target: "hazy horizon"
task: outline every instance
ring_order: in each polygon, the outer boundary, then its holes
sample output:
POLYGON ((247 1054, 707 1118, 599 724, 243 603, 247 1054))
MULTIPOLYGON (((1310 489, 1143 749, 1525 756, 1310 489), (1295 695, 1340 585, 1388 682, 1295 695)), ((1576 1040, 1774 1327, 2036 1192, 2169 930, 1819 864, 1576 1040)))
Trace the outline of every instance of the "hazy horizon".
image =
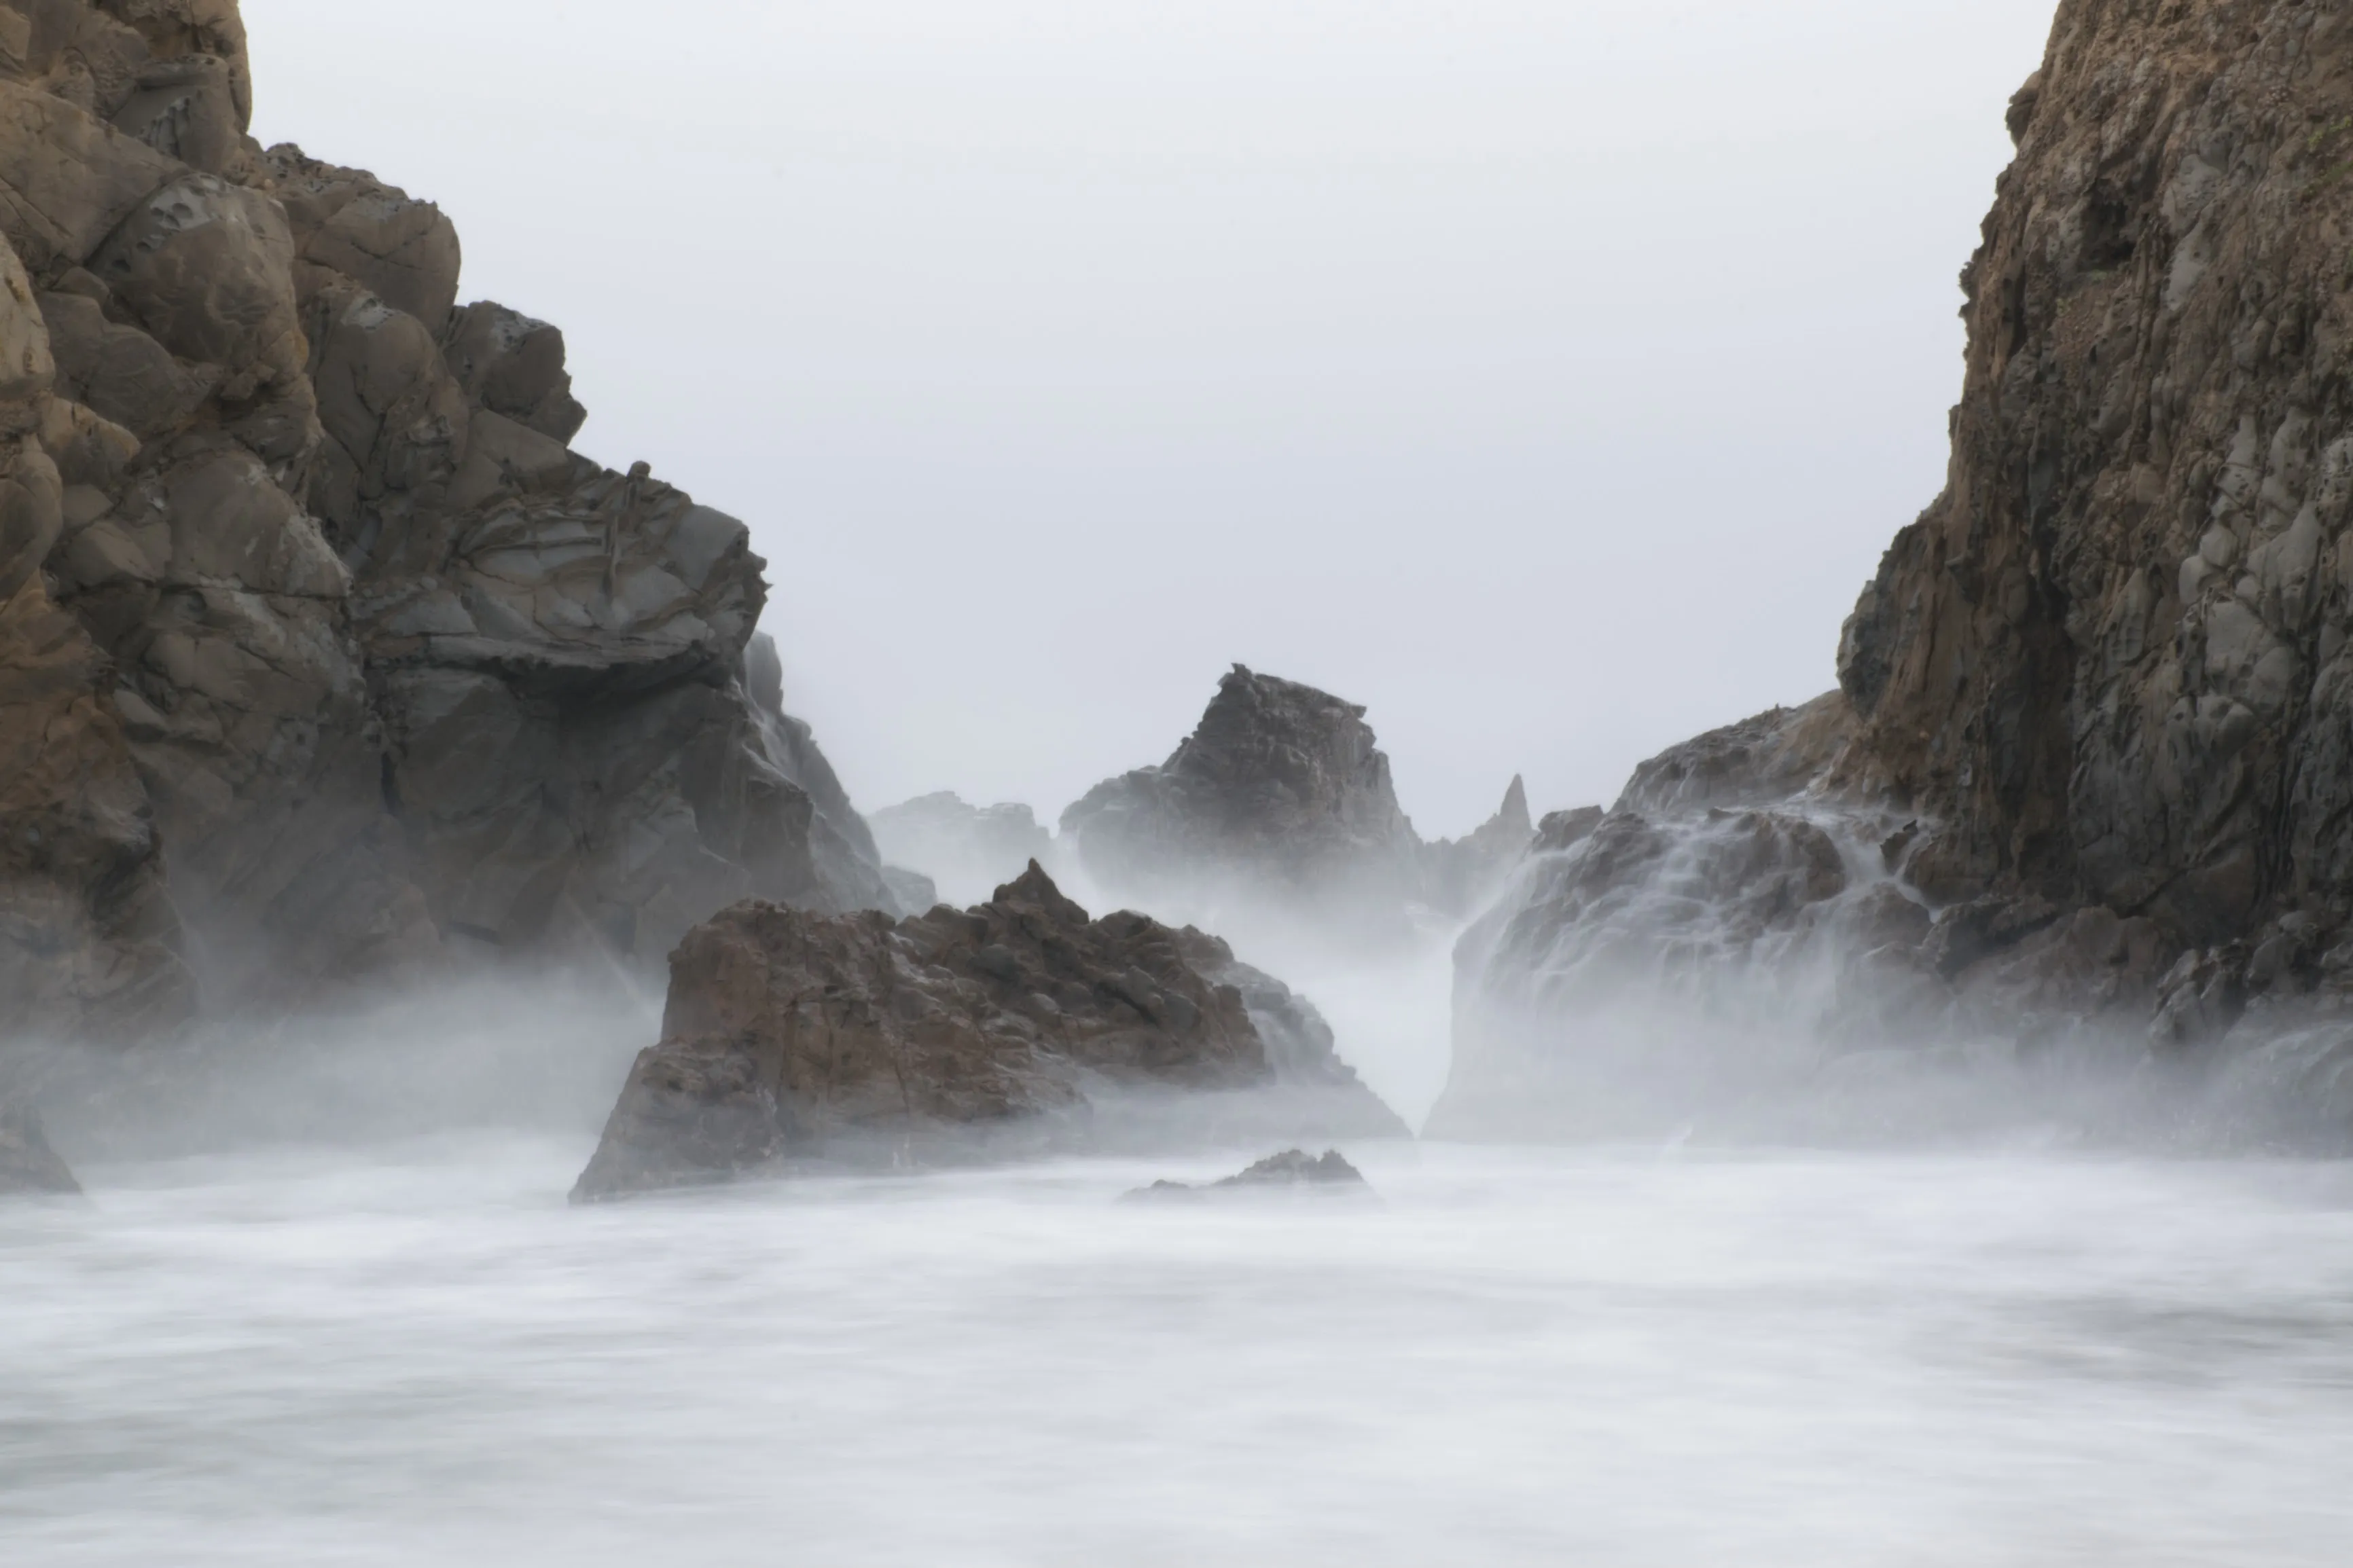
POLYGON ((1961 365, 1957 277, 2009 153, 2003 104, 2041 58, 2051 0, 1791 0, 1767 17, 1725 0, 1342 5, 1336 0, 1201 0, 1180 10, 1039 0, 991 5, 679 0, 654 25, 604 0, 417 1, 391 30, 341 9, 246 0, 258 77, 256 135, 373 171, 451 213, 468 247, 465 298, 493 298, 563 326, 589 421, 580 447, 616 467, 636 460, 750 523, 769 568, 788 692, 865 810, 938 789, 1058 812, 1097 780, 1165 757, 1233 661, 1324 687, 1369 707, 1409 812, 1431 837, 1475 826, 1521 772, 1538 811, 1609 798, 1640 759, 1689 734, 1829 689, 1839 626, 1889 538, 1937 492, 1961 365))

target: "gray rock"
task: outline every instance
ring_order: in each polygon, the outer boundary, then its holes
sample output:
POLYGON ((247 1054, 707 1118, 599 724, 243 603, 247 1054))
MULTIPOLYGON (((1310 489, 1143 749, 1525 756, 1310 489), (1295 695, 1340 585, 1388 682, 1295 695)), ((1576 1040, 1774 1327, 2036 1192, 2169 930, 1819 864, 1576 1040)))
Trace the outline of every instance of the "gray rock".
POLYGON ((1026 805, 1002 804, 987 807, 972 807, 953 793, 942 791, 875 812, 871 819, 874 837, 885 859, 913 868, 958 891, 992 886, 1014 878, 1030 860, 1043 860, 1052 853, 1053 838, 1026 805))
POLYGON ((1124 1194, 1124 1202, 1199 1201, 1221 1193, 1283 1191, 1369 1191, 1362 1174, 1336 1151, 1327 1151, 1320 1159, 1295 1148, 1260 1161, 1235 1175, 1204 1186, 1163 1180, 1124 1194))
POLYGON ((1496 816, 1463 839, 1427 843, 1422 850, 1425 899, 1440 909, 1466 916, 1483 910, 1528 855, 1538 836, 1528 807, 1524 780, 1515 776, 1496 816))
POLYGON ((1060 836, 1093 879, 1124 897, 1232 896, 1285 906, 1351 940, 1398 940, 1407 931, 1406 907, 1424 902, 1465 914, 1497 886, 1532 837, 1523 787, 1514 786, 1498 817, 1461 844, 1424 845, 1398 805, 1387 759, 1359 708, 1325 693, 1237 666, 1224 679, 1196 731, 1165 763, 1101 784, 1063 813, 1060 836))

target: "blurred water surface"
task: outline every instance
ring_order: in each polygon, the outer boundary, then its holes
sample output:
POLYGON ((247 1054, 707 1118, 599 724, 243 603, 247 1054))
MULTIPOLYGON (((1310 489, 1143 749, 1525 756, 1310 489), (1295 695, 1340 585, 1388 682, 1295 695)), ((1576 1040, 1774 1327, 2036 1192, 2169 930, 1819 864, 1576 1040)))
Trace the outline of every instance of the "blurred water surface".
POLYGON ((1152 1177, 1214 1175, 1238 1163, 1073 1163, 1008 1171, 749 1188, 577 1213, 563 1204, 583 1142, 483 1136, 367 1153, 279 1153, 87 1169, 89 1206, 0 1205, 0 1560, 14 1565, 809 1564, 816 1568, 1554 1565, 2340 1565, 2353 1557, 2353 1171, 2326 1164, 2103 1161, 2040 1154, 1933 1158, 1398 1148, 1355 1150, 1381 1201, 1121 1207, 1116 1194, 1152 1177))

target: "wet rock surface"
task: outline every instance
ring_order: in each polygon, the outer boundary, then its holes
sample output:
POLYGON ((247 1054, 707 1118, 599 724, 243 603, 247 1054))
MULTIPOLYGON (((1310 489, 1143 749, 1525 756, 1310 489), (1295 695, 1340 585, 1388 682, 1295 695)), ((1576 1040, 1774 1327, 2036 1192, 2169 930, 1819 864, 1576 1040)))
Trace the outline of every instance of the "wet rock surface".
POLYGON ((1227 1113, 1290 1119, 1303 1107, 1385 1133, 1396 1120, 1336 1059, 1314 1059, 1314 1041, 1271 1053, 1242 989, 1219 976, 1234 971, 1231 954, 1212 939, 1125 912, 1092 920, 1035 864, 988 903, 965 912, 944 909, 897 922, 879 913, 827 916, 756 902, 738 905, 694 930, 675 954, 662 1041, 639 1058, 575 1198, 582 1201, 792 1169, 797 1162, 933 1160, 1095 1146, 1110 1136, 1144 1135, 1154 1113, 1173 1108, 1174 1123, 1200 1131, 1227 1113))
POLYGON ((766 591, 744 525, 637 469, 617 474, 567 448, 581 424, 557 330, 491 301, 459 306, 460 242, 445 214, 371 174, 252 142, 244 32, 233 0, 51 1, 0 11, 0 983, 36 1004, 6 1020, 11 1032, 147 1038, 194 1008, 193 964, 217 994, 258 1005, 479 957, 592 952, 649 963, 713 908, 752 895, 828 908, 892 907, 878 857, 806 730, 786 717, 746 652, 766 591))
POLYGON ((1258 1162, 1235 1175, 1202 1186, 1163 1180, 1124 1194, 1123 1202, 1198 1202, 1219 1194, 1247 1191, 1339 1190, 1370 1191, 1361 1173, 1336 1151, 1328 1151, 1318 1158, 1295 1148, 1258 1162))

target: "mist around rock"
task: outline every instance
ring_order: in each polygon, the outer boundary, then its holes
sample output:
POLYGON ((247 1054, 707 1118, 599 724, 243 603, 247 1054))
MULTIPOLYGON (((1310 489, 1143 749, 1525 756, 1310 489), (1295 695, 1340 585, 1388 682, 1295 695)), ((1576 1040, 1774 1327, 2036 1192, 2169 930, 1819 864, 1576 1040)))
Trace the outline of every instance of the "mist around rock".
POLYGON ((586 411, 555 325, 462 292, 460 237, 432 203, 294 146, 254 142, 246 35, 229 0, 48 0, 0 19, 0 1035, 12 1160, 46 1170, 37 1105, 74 1142, 340 1136, 481 1114, 566 1121, 604 1101, 608 1147, 585 1195, 793 1169, 864 1144, 908 1160, 1164 1139, 1223 1093, 1292 1094, 1266 1137, 1322 1138, 1306 1088, 1362 1096, 1362 1133, 1476 1139, 1879 1142, 1973 1138, 2337 1148, 2353 1132, 2353 907, 2343 873, 2353 452, 2345 402, 2346 19, 2296 0, 2207 16, 2072 1, 2008 118, 2018 152, 1963 280, 1970 344, 1947 490, 1897 539, 1844 630, 1835 693, 1704 735, 1643 764, 1614 805, 1531 802, 1518 779, 1476 833, 1431 843, 1407 818, 1366 710, 1342 696, 1236 665, 1174 748, 1069 803, 966 803, 949 790, 863 815, 793 706, 745 527, 637 466, 611 471, 570 449, 586 411))

